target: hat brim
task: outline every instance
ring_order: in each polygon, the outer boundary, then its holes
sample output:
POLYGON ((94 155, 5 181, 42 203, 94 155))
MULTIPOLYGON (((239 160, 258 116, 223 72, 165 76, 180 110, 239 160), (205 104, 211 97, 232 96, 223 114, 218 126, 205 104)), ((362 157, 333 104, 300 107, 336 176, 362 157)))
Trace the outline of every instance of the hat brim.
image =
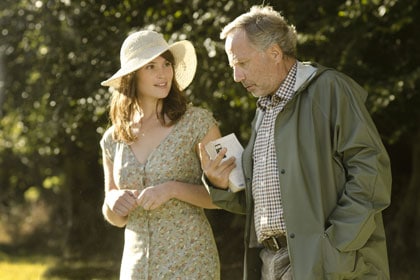
POLYGON ((128 63, 118 70, 115 74, 105 81, 101 82, 101 86, 108 86, 119 89, 122 77, 139 69, 159 56, 168 50, 171 51, 175 61, 174 65, 175 77, 174 77, 181 91, 188 87, 194 78, 197 66, 197 59, 194 47, 190 41, 184 40, 172 44, 167 47, 161 47, 154 50, 153 54, 146 57, 141 57, 134 58, 128 63))

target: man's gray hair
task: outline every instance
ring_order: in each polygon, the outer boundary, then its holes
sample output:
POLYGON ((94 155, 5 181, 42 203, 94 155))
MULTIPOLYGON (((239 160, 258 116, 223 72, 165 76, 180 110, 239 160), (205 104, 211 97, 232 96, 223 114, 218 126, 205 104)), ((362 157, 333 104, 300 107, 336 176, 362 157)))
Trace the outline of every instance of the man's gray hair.
POLYGON ((252 6, 250 11, 239 16, 223 28, 219 38, 226 39, 229 33, 236 29, 244 29, 251 43, 259 49, 263 51, 273 44, 278 44, 286 56, 296 58, 297 33, 295 28, 293 25, 289 25, 284 17, 270 6, 252 6))

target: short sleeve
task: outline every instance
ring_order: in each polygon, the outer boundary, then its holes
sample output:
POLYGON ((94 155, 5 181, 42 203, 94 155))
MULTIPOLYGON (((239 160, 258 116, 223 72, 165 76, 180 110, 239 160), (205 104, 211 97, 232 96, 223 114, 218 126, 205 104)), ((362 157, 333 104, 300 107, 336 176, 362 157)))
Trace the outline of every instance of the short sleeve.
POLYGON ((102 150, 102 152, 106 157, 108 159, 112 161, 113 163, 114 159, 114 156, 116 147, 116 143, 113 139, 112 136, 113 130, 113 126, 112 126, 106 130, 102 137, 100 141, 100 145, 102 150))
POLYGON ((194 140, 195 144, 199 143, 213 126, 218 124, 212 113, 208 110, 203 108, 190 106, 188 109, 185 117, 187 117, 190 123, 190 128, 192 129, 191 133, 195 139, 194 140))

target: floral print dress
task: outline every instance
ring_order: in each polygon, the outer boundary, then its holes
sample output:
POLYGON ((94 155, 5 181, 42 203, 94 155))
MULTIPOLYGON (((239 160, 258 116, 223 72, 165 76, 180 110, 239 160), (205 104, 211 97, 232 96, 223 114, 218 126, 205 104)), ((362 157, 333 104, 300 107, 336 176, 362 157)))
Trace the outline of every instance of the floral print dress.
MULTIPOLYGON (((152 211, 146 211, 140 206, 130 213, 125 230, 125 242, 121 266, 120 280, 135 279, 155 280, 168 279, 192 279, 209 280, 220 279, 220 266, 218 253, 212 230, 203 209, 175 199, 171 199, 167 203, 152 211)), ((141 191, 146 187, 172 180, 195 184, 201 184, 201 170, 200 163, 195 150, 196 146, 216 122, 209 111, 197 107, 189 106, 184 116, 175 124, 170 133, 149 156, 144 164, 139 162, 128 145, 112 140, 112 126, 106 131, 101 141, 101 146, 105 154, 113 163, 113 172, 116 185, 121 189, 137 189, 141 191)))

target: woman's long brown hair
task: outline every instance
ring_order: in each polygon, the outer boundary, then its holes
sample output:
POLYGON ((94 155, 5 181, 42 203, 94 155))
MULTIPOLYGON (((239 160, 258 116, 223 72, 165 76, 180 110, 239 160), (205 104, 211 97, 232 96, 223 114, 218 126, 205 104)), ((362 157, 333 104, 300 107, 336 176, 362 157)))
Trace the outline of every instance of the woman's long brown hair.
MULTIPOLYGON (((110 115, 111 121, 114 126, 113 137, 114 140, 128 143, 132 143, 137 139, 137 135, 133 133, 131 128, 133 117, 135 113, 141 111, 141 105, 138 100, 136 88, 136 76, 134 72, 122 77, 120 85, 120 88, 113 93, 110 104, 110 115)), ((171 88, 167 97, 161 100, 162 107, 160 112, 157 111, 157 116, 161 123, 166 126, 170 126, 176 123, 184 114, 187 108, 187 99, 183 92, 180 89, 174 77, 173 79, 171 88), (165 115, 170 121, 165 121, 165 115)), ((169 50, 160 55, 174 65, 174 59, 172 54, 169 50)), ((174 70, 174 76, 175 78, 175 68, 174 70)))

